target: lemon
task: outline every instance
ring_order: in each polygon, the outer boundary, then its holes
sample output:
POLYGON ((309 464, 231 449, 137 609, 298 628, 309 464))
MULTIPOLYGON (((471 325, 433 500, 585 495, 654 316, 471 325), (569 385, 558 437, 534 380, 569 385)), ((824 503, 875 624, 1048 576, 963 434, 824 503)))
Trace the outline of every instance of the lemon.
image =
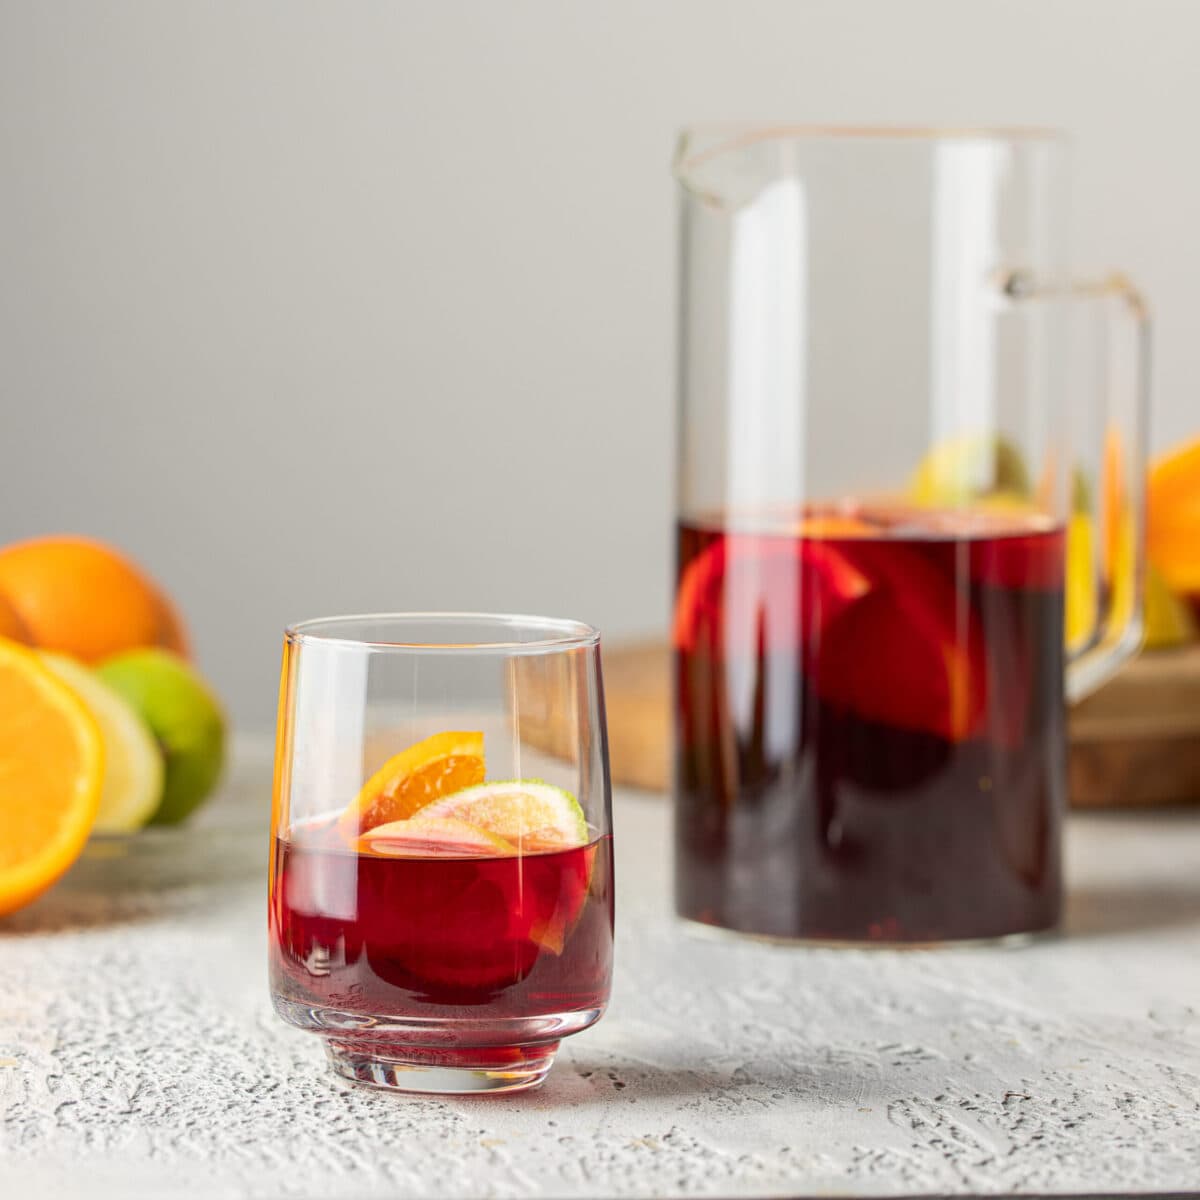
POLYGON ((908 492, 913 502, 928 506, 960 506, 991 494, 1004 494, 1010 497, 1028 497, 1030 490, 1028 472, 1019 450, 1007 439, 992 435, 974 434, 946 439, 933 446, 921 461, 910 479, 908 492))
POLYGON ((82 700, 100 728, 105 750, 105 765, 100 801, 93 830, 102 833, 125 833, 138 830, 147 823, 162 799, 164 784, 164 764, 162 755, 148 727, 129 704, 91 670, 78 661, 59 654, 39 652, 40 660, 82 700))
POLYGON ((1075 513, 1070 518, 1067 533, 1066 593, 1065 628, 1067 647, 1074 648, 1088 640, 1096 630, 1099 603, 1096 571, 1094 561, 1094 526, 1090 517, 1082 513, 1075 513))
POLYGON ((1150 649, 1160 649, 1182 644, 1195 639, 1198 631, 1195 617, 1186 602, 1171 590, 1160 572, 1153 564, 1147 564, 1144 601, 1145 648, 1150 649))
MULTIPOLYGON (((1094 563, 1094 524, 1090 517, 1078 512, 1069 521, 1067 543, 1066 622, 1067 646, 1074 648, 1094 633, 1098 614, 1097 584, 1094 563)), ((1171 590, 1163 576, 1153 563, 1146 563, 1143 597, 1144 644, 1147 649, 1158 649, 1183 644, 1196 638, 1198 632, 1195 618, 1186 602, 1171 590)), ((1117 528, 1113 558, 1113 587, 1111 625, 1118 628, 1128 621, 1131 608, 1131 558, 1133 551, 1133 519, 1126 513, 1117 528)))

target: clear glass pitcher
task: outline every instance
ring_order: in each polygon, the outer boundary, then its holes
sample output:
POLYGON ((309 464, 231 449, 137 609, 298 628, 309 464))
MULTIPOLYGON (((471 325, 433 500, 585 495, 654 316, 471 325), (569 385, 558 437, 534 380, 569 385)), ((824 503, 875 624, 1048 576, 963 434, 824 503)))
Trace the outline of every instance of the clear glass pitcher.
POLYGON ((691 920, 758 935, 852 941, 916 942, 1007 936, 1052 928, 1059 920, 1066 749, 1064 700, 1092 689, 1136 650, 1141 638, 1142 503, 1147 328, 1143 303, 1121 275, 1080 282, 1068 269, 1062 140, 1052 132, 720 127, 685 132, 674 165, 682 196, 678 571, 674 620, 677 910, 691 920))

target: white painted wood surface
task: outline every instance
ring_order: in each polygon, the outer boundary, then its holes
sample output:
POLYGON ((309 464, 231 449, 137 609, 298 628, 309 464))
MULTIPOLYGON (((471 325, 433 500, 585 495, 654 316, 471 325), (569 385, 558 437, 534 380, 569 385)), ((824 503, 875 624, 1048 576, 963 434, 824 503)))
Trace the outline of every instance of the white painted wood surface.
POLYGON ((972 948, 909 952, 790 949, 692 939, 669 915, 668 807, 659 797, 618 797, 618 981, 609 1015, 593 1030, 566 1043, 546 1088, 525 1096, 467 1101, 396 1098, 333 1080, 316 1039, 288 1029, 272 1015, 266 993, 264 907, 268 747, 244 743, 222 799, 184 839, 147 839, 128 857, 90 857, 51 895, 0 925, 0 1197, 282 1197, 895 1194, 929 1192, 1200 1189, 1200 813, 1072 817, 1068 842, 1071 894, 1066 936, 1021 949, 972 948))

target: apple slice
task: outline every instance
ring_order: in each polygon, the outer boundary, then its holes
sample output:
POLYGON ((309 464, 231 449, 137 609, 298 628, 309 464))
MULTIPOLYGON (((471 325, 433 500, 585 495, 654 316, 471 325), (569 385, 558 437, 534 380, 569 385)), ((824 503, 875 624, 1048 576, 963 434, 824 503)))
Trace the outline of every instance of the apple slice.
POLYGON ((359 852, 398 858, 481 858, 510 857, 516 854, 516 848, 507 840, 467 821, 441 816, 419 816, 396 821, 374 827, 358 839, 357 848, 359 852))

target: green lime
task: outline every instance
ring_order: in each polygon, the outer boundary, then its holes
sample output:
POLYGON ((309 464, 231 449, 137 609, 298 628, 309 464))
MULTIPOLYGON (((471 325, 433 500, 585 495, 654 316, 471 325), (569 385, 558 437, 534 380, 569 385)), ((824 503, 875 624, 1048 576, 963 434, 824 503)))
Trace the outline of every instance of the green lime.
POLYGON ((223 763, 225 734, 224 719, 219 704, 197 671, 178 655, 162 649, 139 649, 111 658, 96 668, 101 678, 128 701, 146 722, 161 748, 165 762, 165 779, 161 803, 151 818, 153 824, 170 824, 182 821, 204 801, 218 782, 223 763))

